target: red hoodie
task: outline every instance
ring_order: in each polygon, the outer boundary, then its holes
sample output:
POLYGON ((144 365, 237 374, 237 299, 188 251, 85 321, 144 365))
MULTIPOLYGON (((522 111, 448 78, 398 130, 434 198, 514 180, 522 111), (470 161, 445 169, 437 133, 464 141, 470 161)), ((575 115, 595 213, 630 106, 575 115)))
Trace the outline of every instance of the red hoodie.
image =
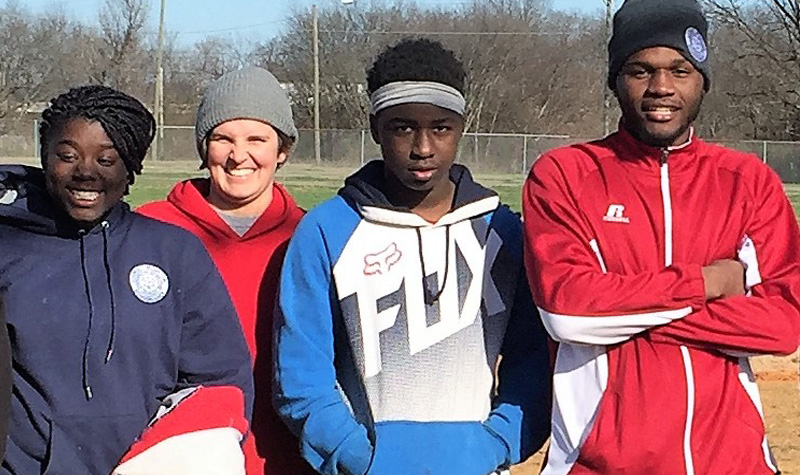
POLYGON ((800 235, 794 213, 778 176, 754 156, 692 139, 684 146, 660 149, 648 147, 623 130, 601 141, 562 148, 546 153, 534 165, 523 190, 526 262, 531 289, 547 329, 559 343, 554 379, 554 400, 551 444, 545 474, 769 474, 777 471, 767 445, 758 392, 746 354, 791 354, 800 339, 800 235), (737 259, 745 264, 748 296, 733 296, 706 302, 701 267, 719 259, 737 259))
POLYGON ((169 194, 167 200, 146 204, 136 210, 141 214, 182 227, 199 237, 211 255, 223 278, 240 318, 245 337, 254 361, 254 375, 256 392, 252 425, 252 437, 248 437, 244 448, 248 475, 277 475, 314 473, 299 454, 298 443, 273 410, 271 402, 272 334, 273 311, 280 270, 287 244, 303 213, 286 190, 276 182, 273 188, 273 199, 270 205, 247 232, 241 237, 213 210, 205 198, 209 188, 209 179, 194 179, 178 183, 169 194))

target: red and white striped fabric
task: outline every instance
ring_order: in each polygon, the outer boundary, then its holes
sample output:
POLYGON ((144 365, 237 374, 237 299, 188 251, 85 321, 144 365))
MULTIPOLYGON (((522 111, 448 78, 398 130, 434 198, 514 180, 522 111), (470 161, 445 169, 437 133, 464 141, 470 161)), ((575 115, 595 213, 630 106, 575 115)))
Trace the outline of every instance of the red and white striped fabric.
POLYGON ((244 397, 240 389, 232 386, 208 387, 201 386, 180 391, 166 398, 151 424, 124 456, 111 475, 243 475, 245 471, 241 442, 248 429, 248 424, 244 414, 244 397))

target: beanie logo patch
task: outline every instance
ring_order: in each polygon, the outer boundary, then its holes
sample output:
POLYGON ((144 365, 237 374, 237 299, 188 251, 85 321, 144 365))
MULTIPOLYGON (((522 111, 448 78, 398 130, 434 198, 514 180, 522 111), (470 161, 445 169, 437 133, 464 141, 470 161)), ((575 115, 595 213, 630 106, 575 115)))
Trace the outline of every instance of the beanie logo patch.
POLYGON ((167 275, 162 269, 157 266, 149 264, 141 264, 134 267, 129 274, 129 283, 133 292, 140 301, 150 304, 157 303, 165 297, 169 289, 169 280, 167 275))
POLYGON ((708 51, 706 43, 701 33, 695 27, 688 27, 685 33, 685 39, 688 51, 695 60, 700 63, 705 62, 708 56, 708 51))

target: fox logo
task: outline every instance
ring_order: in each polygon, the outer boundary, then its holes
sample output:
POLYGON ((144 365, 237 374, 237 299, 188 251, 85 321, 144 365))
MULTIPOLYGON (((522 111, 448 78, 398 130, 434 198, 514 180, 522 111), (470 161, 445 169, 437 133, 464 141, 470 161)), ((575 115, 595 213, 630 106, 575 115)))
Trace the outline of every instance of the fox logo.
POLYGON ((385 274, 390 270, 392 266, 398 262, 402 258, 402 253, 397 247, 396 243, 392 243, 387 248, 380 252, 375 254, 369 254, 364 257, 365 266, 363 271, 365 275, 385 274))

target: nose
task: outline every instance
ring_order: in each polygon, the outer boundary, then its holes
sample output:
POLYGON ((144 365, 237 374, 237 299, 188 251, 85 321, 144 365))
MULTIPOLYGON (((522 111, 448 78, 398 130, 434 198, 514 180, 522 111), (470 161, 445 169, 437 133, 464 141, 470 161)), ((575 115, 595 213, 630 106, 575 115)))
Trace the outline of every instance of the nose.
POLYGON ((670 70, 658 69, 652 74, 648 83, 647 91, 649 95, 660 97, 672 95, 674 92, 674 83, 670 70))
POLYGON ((429 130, 425 129, 419 129, 414 135, 414 140, 412 150, 412 156, 419 159, 429 158, 433 156, 433 145, 429 130))
POLYGON ((246 161, 249 157, 249 153, 246 146, 238 143, 233 143, 231 147, 229 154, 228 159, 238 165, 246 161))
POLYGON ((98 171, 96 162, 93 160, 85 158, 80 158, 73 169, 73 175, 74 179, 79 180, 92 180, 97 178, 98 171))

